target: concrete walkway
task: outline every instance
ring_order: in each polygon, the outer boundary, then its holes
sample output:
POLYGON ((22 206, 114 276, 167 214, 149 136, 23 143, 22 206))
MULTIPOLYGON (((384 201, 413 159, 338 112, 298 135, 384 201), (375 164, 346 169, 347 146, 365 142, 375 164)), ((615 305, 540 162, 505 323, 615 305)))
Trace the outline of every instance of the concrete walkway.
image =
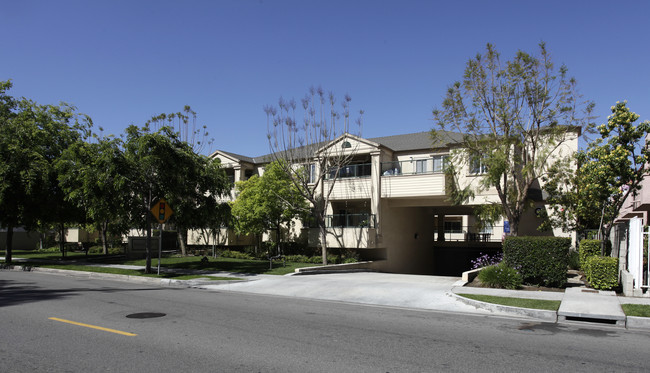
POLYGON ((593 321, 609 323, 615 324, 621 326, 625 326, 626 316, 621 307, 619 300, 614 291, 601 291, 583 288, 567 288, 564 293, 561 304, 558 310, 558 321, 576 320, 593 321))

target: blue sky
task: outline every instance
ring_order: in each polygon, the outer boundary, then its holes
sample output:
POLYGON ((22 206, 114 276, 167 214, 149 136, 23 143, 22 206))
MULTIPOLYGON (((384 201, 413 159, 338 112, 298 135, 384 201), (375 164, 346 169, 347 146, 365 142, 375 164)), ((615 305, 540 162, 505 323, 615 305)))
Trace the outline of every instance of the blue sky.
POLYGON ((487 42, 494 44, 505 59, 510 59, 518 49, 533 53, 543 39, 556 64, 566 64, 585 98, 596 102, 597 123, 605 123, 610 107, 618 100, 628 100, 628 106, 645 120, 650 118, 650 0, 631 0, 623 3, 610 1, 381 1, 235 0, 223 1, 74 1, 0 0, 0 80, 12 79, 14 87, 9 94, 31 98, 42 104, 64 101, 75 105, 107 133, 120 134, 130 124, 141 125, 153 115, 178 111, 189 104, 215 139, 213 148, 254 156, 268 153, 264 105, 275 104, 280 97, 301 99, 310 86, 321 86, 341 98, 347 93, 352 97, 352 110, 364 109, 363 138, 424 131, 432 128, 431 111, 441 103, 447 87, 461 77, 467 60, 483 50, 487 42))

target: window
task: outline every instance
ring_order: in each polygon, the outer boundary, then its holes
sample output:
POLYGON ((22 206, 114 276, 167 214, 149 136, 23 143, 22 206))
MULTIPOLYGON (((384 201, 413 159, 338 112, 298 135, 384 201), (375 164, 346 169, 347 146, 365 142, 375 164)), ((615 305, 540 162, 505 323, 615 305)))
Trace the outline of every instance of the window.
POLYGON ((479 233, 486 234, 491 234, 493 231, 493 225, 490 223, 485 223, 481 229, 480 229, 479 233))
POLYGON ((416 160, 416 174, 420 174, 428 172, 427 171, 427 159, 423 159, 425 160, 416 160))
POLYGON ((316 181, 317 176, 316 173, 316 164, 311 164, 308 166, 309 172, 309 183, 315 183, 316 181))
POLYGON ((484 157, 478 155, 474 155, 470 160, 470 174, 483 174, 487 173, 487 166, 485 163, 484 157))
POLYGON ((444 172, 444 169, 446 161, 446 156, 442 155, 438 156, 434 156, 433 159, 433 172, 436 173, 440 173, 444 172))
POLYGON ((445 221, 444 224, 444 229, 445 233, 462 233, 462 222, 460 221, 445 221))

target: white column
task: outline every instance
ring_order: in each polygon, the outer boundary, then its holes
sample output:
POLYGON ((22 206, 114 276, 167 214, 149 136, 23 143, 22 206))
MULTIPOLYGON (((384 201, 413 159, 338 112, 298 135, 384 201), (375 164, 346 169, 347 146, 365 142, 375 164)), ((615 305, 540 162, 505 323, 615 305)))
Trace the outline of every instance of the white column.
POLYGON ((634 279, 634 289, 639 289, 643 280, 643 231, 642 220, 636 217, 635 217, 630 220, 630 225, 628 239, 629 239, 628 254, 628 270, 634 279))
POLYGON ((376 223, 376 230, 377 234, 381 234, 380 202, 381 196, 381 164, 380 151, 375 151, 371 153, 371 214, 375 215, 376 223))

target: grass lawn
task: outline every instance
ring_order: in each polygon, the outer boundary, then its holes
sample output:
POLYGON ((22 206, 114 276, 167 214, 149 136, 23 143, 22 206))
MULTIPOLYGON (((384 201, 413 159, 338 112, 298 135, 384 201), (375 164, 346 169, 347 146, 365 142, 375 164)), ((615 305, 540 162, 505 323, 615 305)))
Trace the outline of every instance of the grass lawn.
MULTIPOLYGON (((50 260, 57 260, 61 259, 61 254, 59 251, 53 252, 43 252, 24 250, 13 250, 11 255, 15 258, 41 259, 50 260)), ((82 252, 66 251, 66 260, 90 260, 103 257, 105 255, 99 254, 86 254, 82 252)))
POLYGON ((176 273, 161 273, 161 275, 153 274, 144 274, 143 270, 126 269, 106 267, 88 266, 84 265, 66 264, 34 263, 29 264, 37 267, 90 272, 105 273, 124 275, 148 277, 173 279, 182 280, 188 280, 202 278, 210 280, 227 280, 231 281, 236 280, 241 280, 241 278, 229 277, 222 277, 199 274, 192 274, 192 275, 176 273))
MULTIPOLYGON (((161 259, 161 267, 171 268, 197 270, 220 271, 243 273, 282 275, 294 272, 296 268, 315 266, 315 264, 288 262, 283 266, 282 261, 274 261, 272 269, 269 269, 269 261, 265 260, 256 260, 225 258, 209 258, 207 263, 201 263, 201 257, 167 257, 161 259)), ((135 265, 145 266, 145 259, 121 261, 120 264, 135 265)), ((152 259, 152 265, 157 265, 157 258, 152 259)))
POLYGON ((624 312, 627 316, 650 317, 650 305, 630 304, 622 304, 621 306, 624 312))
MULTIPOLYGON (((273 268, 269 270, 269 260, 254 260, 227 258, 209 258, 207 263, 201 262, 202 257, 195 256, 191 257, 162 257, 160 266, 171 269, 198 270, 277 275, 283 275, 294 272, 296 268, 316 266, 316 264, 287 262, 285 266, 280 260, 273 263, 273 268)), ((130 260, 111 258, 106 258, 100 254, 90 254, 86 257, 84 253, 70 253, 66 256, 66 260, 75 260, 111 264, 119 264, 145 266, 145 259, 130 260)), ((73 270, 82 270, 93 269, 88 271, 133 275, 138 275, 135 270, 127 270, 117 269, 113 272, 109 272, 109 268, 78 265, 71 263, 43 263, 31 263, 30 265, 73 270)), ((22 258, 52 260, 60 260, 60 253, 41 253, 34 251, 28 251, 14 250, 13 257, 22 258)), ((157 258, 152 258, 152 267, 157 266, 157 258)))
POLYGON ((560 305, 561 301, 549 300, 542 300, 522 298, 503 297, 486 295, 472 294, 457 294, 467 298, 489 303, 498 304, 508 306, 537 309, 557 311, 560 305))

